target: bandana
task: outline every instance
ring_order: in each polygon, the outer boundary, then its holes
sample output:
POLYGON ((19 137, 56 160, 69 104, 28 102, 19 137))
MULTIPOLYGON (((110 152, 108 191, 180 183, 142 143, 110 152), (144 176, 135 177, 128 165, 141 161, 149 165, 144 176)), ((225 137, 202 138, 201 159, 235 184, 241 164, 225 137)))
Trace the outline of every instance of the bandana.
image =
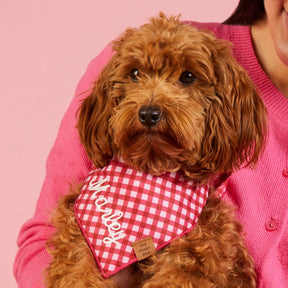
POLYGON ((74 207, 76 218, 102 274, 106 278, 116 273, 129 265, 152 255, 158 250, 169 244, 172 240, 188 233, 196 225, 199 216, 207 201, 209 185, 200 186, 189 180, 179 173, 166 173, 159 176, 137 171, 118 160, 114 159, 102 169, 96 169, 90 172, 75 203, 74 207))

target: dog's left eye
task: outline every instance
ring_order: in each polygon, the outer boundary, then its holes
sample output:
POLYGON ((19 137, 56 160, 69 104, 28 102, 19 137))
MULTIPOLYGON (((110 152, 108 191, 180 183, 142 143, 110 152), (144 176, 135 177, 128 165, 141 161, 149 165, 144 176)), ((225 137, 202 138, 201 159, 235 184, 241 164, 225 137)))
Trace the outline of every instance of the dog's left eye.
POLYGON ((184 71, 180 76, 179 80, 181 84, 185 86, 190 85, 196 80, 196 76, 195 78, 194 74, 189 71, 184 71))
POLYGON ((133 69, 130 73, 130 77, 133 82, 138 83, 139 81, 138 76, 139 78, 139 70, 137 69, 133 69))

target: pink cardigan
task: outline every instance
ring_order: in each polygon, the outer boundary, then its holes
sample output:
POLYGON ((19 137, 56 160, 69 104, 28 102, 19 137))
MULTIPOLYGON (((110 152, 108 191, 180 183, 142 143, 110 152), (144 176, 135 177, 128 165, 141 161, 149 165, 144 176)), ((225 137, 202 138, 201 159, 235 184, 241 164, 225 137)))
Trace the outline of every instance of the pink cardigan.
MULTIPOLYGON (((275 288, 281 288, 288 287, 288 168, 288 99, 276 89, 261 68, 254 53, 251 39, 250 28, 245 26, 229 26, 211 23, 207 24, 192 23, 200 28, 207 28, 214 32, 218 37, 231 41, 234 45, 233 49, 235 57, 245 68, 254 82, 261 90, 269 115, 269 136, 267 146, 256 170, 243 169, 232 176, 228 184, 228 193, 226 197, 238 207, 237 214, 245 229, 247 244, 255 260, 258 277, 258 287, 275 288)), ((50 259, 44 244, 53 231, 52 227, 47 224, 49 217, 49 212, 56 204, 57 200, 61 194, 67 193, 69 185, 83 181, 92 165, 79 141, 78 133, 75 127, 76 120, 75 115, 81 100, 88 95, 80 93, 88 90, 103 67, 111 57, 111 47, 107 46, 100 55, 91 62, 85 74, 78 85, 75 96, 63 119, 56 141, 47 160, 47 173, 33 218, 28 221, 21 229, 18 240, 19 250, 15 260, 14 273, 20 288, 32 288, 44 287, 42 281, 43 271, 50 259)))

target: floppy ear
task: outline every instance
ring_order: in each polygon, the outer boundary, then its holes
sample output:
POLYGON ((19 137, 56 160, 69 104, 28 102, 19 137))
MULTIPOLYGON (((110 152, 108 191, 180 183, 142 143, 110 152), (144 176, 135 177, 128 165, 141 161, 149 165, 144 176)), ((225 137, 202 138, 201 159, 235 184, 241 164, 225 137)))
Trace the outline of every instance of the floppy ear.
POLYGON ((236 61, 232 56, 230 48, 225 42, 219 41, 217 52, 212 56, 214 63, 216 80, 215 87, 216 87, 215 96, 211 97, 206 119, 206 133, 203 145, 202 155, 209 170, 228 172, 241 167, 244 163, 247 166, 253 166, 257 161, 261 152, 266 132, 266 110, 264 104, 258 94, 253 83, 245 71, 236 61))
POLYGON ((116 63, 116 55, 114 55, 103 69, 94 85, 92 92, 82 103, 79 109, 79 116, 77 126, 81 140, 89 157, 97 167, 101 167, 107 164, 113 155, 111 145, 111 137, 109 129, 109 119, 113 110, 115 99, 114 101, 112 96, 113 82, 113 71, 115 71, 116 63))

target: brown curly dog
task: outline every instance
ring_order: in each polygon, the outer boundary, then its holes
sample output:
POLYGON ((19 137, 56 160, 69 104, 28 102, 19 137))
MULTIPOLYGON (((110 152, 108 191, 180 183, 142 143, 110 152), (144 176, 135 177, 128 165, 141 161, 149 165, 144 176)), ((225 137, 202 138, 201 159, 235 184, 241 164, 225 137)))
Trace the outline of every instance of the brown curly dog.
MULTIPOLYGON (((179 17, 167 17, 162 13, 139 29, 128 29, 125 33, 113 46, 115 53, 96 81, 92 92, 83 102, 80 108, 78 127, 81 140, 89 156, 97 168, 107 165, 113 158, 121 159, 135 169, 157 175, 169 171, 182 171, 186 176, 200 184, 213 183, 216 176, 228 174, 244 165, 254 166, 260 154, 265 137, 266 124, 266 112, 263 104, 246 72, 234 60, 228 43, 217 39, 208 31, 199 31, 179 21, 179 17)), ((126 268, 105 280, 101 273, 75 219, 73 208, 80 188, 61 199, 53 217, 52 223, 58 231, 48 243, 48 249, 52 256, 52 261, 46 272, 46 288, 93 287, 97 288, 120 287, 181 287, 186 288, 199 287, 256 287, 256 277, 253 267, 253 261, 248 253, 243 240, 241 225, 236 221, 232 208, 214 193, 215 189, 211 189, 208 200, 194 229, 188 234, 175 240, 152 256, 126 268)))

